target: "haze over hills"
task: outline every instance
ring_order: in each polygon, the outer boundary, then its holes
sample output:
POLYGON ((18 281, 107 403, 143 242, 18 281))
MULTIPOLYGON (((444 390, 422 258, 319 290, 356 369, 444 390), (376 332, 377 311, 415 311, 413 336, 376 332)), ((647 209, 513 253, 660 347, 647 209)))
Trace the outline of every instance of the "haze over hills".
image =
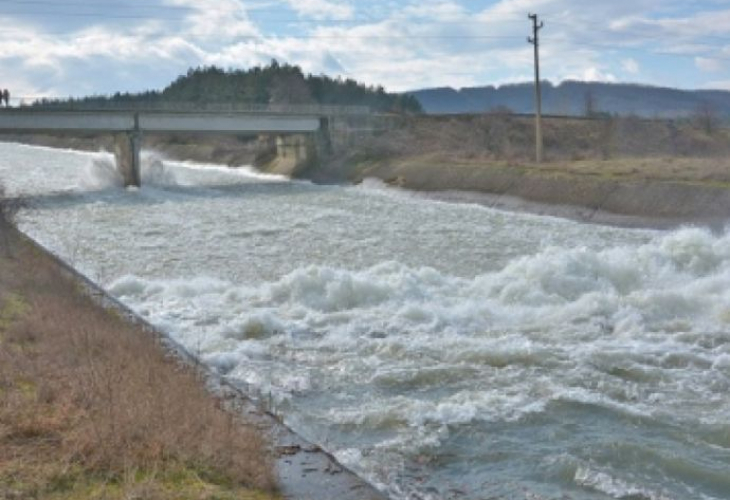
MULTIPOLYGON (((543 112, 547 114, 578 116, 600 113, 649 117, 671 118, 693 116, 702 110, 711 112, 721 119, 730 119, 730 92, 717 90, 685 90, 630 84, 566 81, 556 86, 547 81, 542 84, 543 112)), ((505 107, 516 113, 534 113, 534 88, 532 83, 516 84, 455 89, 448 87, 417 90, 407 93, 417 98, 425 112, 430 114, 479 113, 505 107)))

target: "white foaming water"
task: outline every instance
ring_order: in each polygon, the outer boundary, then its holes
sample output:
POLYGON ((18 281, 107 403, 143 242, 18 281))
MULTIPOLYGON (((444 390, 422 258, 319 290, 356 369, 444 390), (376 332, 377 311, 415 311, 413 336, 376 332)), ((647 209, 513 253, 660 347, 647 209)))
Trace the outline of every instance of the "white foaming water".
POLYGON ((724 473, 730 465, 730 236, 692 227, 668 233, 586 225, 550 218, 498 212, 478 206, 438 203, 376 186, 320 187, 240 170, 173 162, 146 155, 141 190, 120 190, 103 157, 1 144, 0 175, 13 191, 34 194, 34 207, 20 215, 22 227, 232 380, 272 396, 287 422, 396 497, 449 498, 730 498, 730 485, 724 473))
POLYGON ((86 175, 82 180, 80 187, 81 189, 98 190, 115 188, 119 188, 123 186, 123 178, 116 168, 115 161, 113 155, 106 153, 99 153, 87 164, 86 171, 86 175))

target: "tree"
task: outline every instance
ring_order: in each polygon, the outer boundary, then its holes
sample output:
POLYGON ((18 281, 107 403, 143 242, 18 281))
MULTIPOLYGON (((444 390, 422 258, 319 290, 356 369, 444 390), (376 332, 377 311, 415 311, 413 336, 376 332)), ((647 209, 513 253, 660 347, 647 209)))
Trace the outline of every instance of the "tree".
POLYGON ((694 120, 695 124, 709 135, 713 134, 719 125, 719 120, 716 112, 708 102, 704 101, 697 106, 694 115, 694 120))
POLYGON ((586 117, 593 117, 596 111, 595 106, 595 101, 593 93, 591 89, 588 89, 585 93, 585 106, 584 111, 586 117))
POLYGON ((295 72, 276 75, 271 86, 269 102, 273 104, 308 104, 313 102, 312 94, 302 74, 295 72))
POLYGON ((256 104, 305 104, 312 103, 349 106, 366 106, 377 112, 422 113, 422 107, 413 95, 388 93, 383 87, 367 86, 350 78, 344 79, 339 76, 335 79, 324 75, 304 75, 299 67, 274 60, 268 66, 258 66, 244 70, 222 69, 215 66, 191 68, 161 91, 150 91, 139 94, 117 93, 111 96, 92 96, 74 100, 43 100, 36 102, 34 106, 47 108, 68 106, 72 104, 76 107, 102 107, 106 105, 122 103, 127 106, 168 102, 174 103, 227 104, 251 103, 256 104))

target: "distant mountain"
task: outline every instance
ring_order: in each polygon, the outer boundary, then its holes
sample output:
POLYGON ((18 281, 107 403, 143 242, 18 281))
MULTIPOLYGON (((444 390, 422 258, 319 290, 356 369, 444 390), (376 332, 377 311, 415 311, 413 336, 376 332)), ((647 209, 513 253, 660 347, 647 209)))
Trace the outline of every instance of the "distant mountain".
MULTIPOLYGON (((631 84, 620 84, 567 81, 555 86, 545 81, 542 86, 543 110, 545 114, 580 116, 601 113, 649 117, 672 118, 696 115, 699 110, 710 110, 722 119, 730 119, 730 91, 702 90, 691 91, 631 84)), ((502 107, 517 113, 534 113, 534 87, 532 83, 498 86, 492 86, 455 89, 449 87, 418 90, 406 93, 418 99, 425 113, 434 114, 463 113, 482 113, 502 107)))

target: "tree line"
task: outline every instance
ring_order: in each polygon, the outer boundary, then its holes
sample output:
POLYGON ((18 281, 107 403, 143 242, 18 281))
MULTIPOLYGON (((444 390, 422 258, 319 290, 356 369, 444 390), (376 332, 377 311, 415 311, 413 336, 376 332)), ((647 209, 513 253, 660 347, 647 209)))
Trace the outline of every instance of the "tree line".
POLYGON ((305 75, 297 65, 279 64, 275 59, 269 65, 253 67, 249 69, 224 69, 214 66, 191 68, 161 91, 149 91, 138 93, 117 93, 107 96, 94 96, 64 99, 42 99, 33 105, 41 107, 103 107, 107 105, 153 105, 159 103, 182 103, 195 105, 218 104, 309 104, 355 106, 368 106, 372 111, 400 113, 422 113, 421 105, 414 96, 386 92, 382 86, 367 86, 352 79, 334 78, 324 75, 305 75))

